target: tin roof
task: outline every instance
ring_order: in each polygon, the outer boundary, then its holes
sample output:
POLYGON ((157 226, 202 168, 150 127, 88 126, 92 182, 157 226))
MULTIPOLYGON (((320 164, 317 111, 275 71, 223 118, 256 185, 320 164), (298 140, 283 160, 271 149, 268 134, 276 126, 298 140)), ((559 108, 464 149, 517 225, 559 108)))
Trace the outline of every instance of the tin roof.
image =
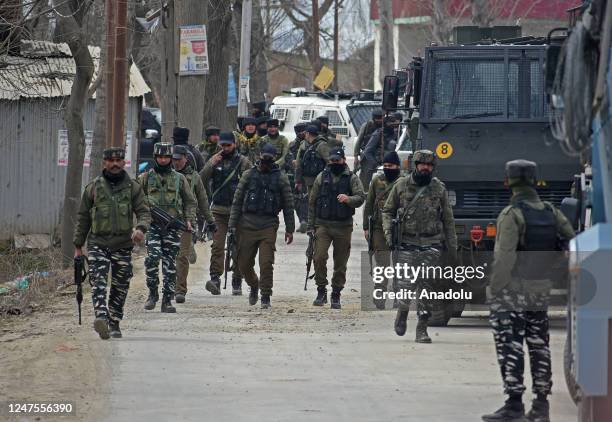
MULTIPOLYGON (((17 100, 22 97, 29 98, 49 98, 69 96, 75 72, 75 65, 68 44, 59 44, 43 41, 22 40, 21 45, 21 51, 19 55, 10 55, 0 56, 0 99, 9 100, 17 100)), ((149 88, 136 65, 132 64, 130 71, 129 97, 138 97, 150 92, 149 88)), ((99 67, 100 47, 88 46, 95 66, 93 81, 97 76, 99 67)))

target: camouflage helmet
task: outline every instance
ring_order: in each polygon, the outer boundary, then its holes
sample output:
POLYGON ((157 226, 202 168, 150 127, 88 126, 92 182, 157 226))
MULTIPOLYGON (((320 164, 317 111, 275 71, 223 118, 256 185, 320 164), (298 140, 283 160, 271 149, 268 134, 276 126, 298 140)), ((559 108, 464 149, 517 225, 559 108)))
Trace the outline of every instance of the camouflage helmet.
POLYGON ((506 163, 505 168, 505 172, 509 187, 520 185, 534 185, 536 181, 537 164, 534 162, 522 159, 517 159, 506 163))
POLYGON ((416 165, 420 163, 436 165, 436 157, 434 153, 432 151, 423 149, 424 150, 419 150, 414 153, 413 158, 413 162, 415 167, 417 166, 416 165))
POLYGON ((161 143, 156 143, 154 146, 154 156, 167 156, 171 157, 173 153, 173 145, 169 143, 159 142, 161 143))

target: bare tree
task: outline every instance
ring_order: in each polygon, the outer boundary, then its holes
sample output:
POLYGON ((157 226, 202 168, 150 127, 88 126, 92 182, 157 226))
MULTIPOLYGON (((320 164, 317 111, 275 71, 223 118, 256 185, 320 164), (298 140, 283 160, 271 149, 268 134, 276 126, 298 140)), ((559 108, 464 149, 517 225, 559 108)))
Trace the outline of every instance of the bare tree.
POLYGON ((85 140, 83 114, 88 96, 88 89, 93 77, 94 64, 88 48, 87 35, 83 24, 85 16, 93 0, 74 0, 70 2, 54 0, 55 9, 59 16, 58 20, 57 33, 58 40, 68 44, 75 63, 75 74, 67 107, 64 111, 64 119, 68 134, 69 150, 68 163, 66 175, 64 203, 62 219, 61 245, 65 264, 69 264, 73 251, 72 240, 80 198, 83 166, 85 151, 85 140))

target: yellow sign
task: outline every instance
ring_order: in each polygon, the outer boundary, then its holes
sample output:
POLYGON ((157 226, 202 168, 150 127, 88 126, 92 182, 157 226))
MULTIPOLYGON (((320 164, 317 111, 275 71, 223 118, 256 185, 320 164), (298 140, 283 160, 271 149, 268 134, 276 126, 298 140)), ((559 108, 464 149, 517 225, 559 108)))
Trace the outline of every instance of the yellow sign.
POLYGON ((448 142, 442 142, 437 146, 436 151, 436 155, 441 159, 446 159, 450 157, 453 153, 453 149, 452 145, 448 142))
POLYGON ((333 71, 324 65, 321 70, 315 79, 313 83, 314 87, 320 90, 324 91, 328 89, 331 85, 333 81, 335 76, 333 71))

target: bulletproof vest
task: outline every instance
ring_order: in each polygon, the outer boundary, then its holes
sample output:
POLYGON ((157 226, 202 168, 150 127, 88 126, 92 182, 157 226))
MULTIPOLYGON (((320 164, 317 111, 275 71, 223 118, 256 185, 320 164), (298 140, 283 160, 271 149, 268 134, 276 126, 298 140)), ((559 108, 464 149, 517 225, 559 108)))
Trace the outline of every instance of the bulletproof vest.
POLYGON ((556 219, 555 215, 550 205, 545 203, 545 209, 539 210, 531 207, 521 200, 517 205, 520 209, 525 220, 525 232, 524 237, 517 247, 518 257, 512 272, 513 275, 527 280, 532 279, 542 279, 546 278, 547 271, 551 267, 545 262, 555 257, 554 251, 558 250, 556 219), (537 252, 551 252, 546 254, 537 252))
POLYGON ((244 198, 243 211, 245 213, 269 216, 277 216, 281 209, 280 177, 281 173, 280 169, 276 168, 268 173, 263 173, 257 170, 257 168, 253 168, 250 175, 244 198))
POLYGON ((355 213, 355 209, 343 203, 338 202, 337 197, 340 194, 351 195, 351 174, 342 174, 337 182, 334 184, 332 175, 328 168, 322 174, 321 184, 316 201, 316 213, 317 217, 325 220, 340 221, 347 220, 355 213))
POLYGON ((224 160, 214 168, 212 180, 212 189, 214 196, 211 200, 214 204, 222 206, 231 206, 234 194, 237 187, 240 176, 240 170, 236 167, 240 166, 240 155, 236 152, 231 161, 231 165, 227 166, 224 165, 224 160), (225 182, 232 173, 234 173, 229 181, 225 182))
POLYGON ((169 174, 164 177, 153 170, 150 170, 147 175, 145 187, 145 191, 148 201, 151 206, 156 206, 161 208, 174 216, 178 216, 182 215, 183 209, 183 204, 180 192, 180 186, 181 174, 172 169, 169 174))
MULTIPOLYGON (((91 233, 98 236, 121 235, 130 234, 133 226, 132 209, 132 184, 131 180, 127 183, 123 183, 120 190, 113 192, 108 182, 101 175, 95 179, 92 189, 93 205, 90 210, 91 224, 91 233)), ((130 178, 126 174, 125 178, 130 178)))
POLYGON ((310 177, 315 177, 325 169, 326 165, 325 160, 321 158, 317 151, 317 148, 320 142, 315 142, 314 144, 308 145, 303 155, 301 164, 302 166, 302 172, 303 176, 310 177))

